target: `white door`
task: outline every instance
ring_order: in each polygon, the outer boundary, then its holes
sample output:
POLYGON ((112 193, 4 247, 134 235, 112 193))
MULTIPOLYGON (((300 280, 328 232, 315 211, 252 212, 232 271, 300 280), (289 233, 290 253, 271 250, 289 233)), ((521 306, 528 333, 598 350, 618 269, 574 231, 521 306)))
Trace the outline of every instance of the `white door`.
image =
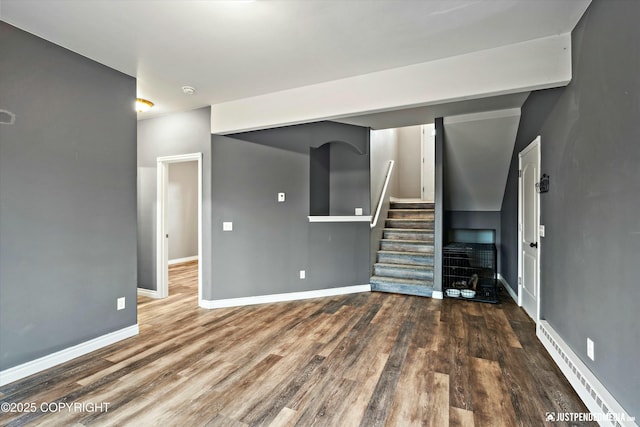
POLYGON ((539 236, 539 197, 535 185, 540 175, 540 138, 539 136, 519 154, 520 173, 519 188, 519 303, 529 315, 533 319, 538 323, 539 315, 539 251, 540 247, 539 236))
POLYGON ((422 125, 421 134, 422 135, 421 142, 422 167, 421 168, 421 199, 424 201, 428 201, 432 202, 436 199, 434 198, 435 190, 435 129, 434 122, 430 124, 422 125))

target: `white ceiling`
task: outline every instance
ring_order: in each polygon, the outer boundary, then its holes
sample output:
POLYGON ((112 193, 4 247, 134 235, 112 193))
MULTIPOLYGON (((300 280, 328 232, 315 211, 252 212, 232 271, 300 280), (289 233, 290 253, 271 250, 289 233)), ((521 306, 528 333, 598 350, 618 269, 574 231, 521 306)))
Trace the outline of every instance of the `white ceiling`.
POLYGON ((335 0, 180 1, 48 0, 0 0, 0 19, 104 64, 137 78, 139 96, 152 100, 157 105, 145 117, 196 108, 212 104, 414 64, 571 31, 590 2, 586 0, 335 0), (182 85, 196 86, 197 95, 185 96, 180 89, 182 85))

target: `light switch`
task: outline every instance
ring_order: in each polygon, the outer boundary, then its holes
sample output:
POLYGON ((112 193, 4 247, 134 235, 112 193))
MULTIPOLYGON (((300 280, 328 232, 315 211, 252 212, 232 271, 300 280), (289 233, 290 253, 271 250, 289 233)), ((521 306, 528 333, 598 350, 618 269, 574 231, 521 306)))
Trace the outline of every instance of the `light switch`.
POLYGON ((223 222, 223 231, 232 231, 233 229, 233 223, 231 222, 223 222))
POLYGON ((355 215, 357 216, 361 216, 363 213, 363 208, 355 208, 355 215))
POLYGON ((545 237, 545 226, 543 225, 539 225, 539 236, 541 237, 545 237))
POLYGON ((300 270, 299 275, 300 279, 305 279, 306 277, 306 271, 304 270, 300 270))
POLYGON ((278 202, 285 202, 285 193, 283 192, 279 192, 277 198, 278 202))

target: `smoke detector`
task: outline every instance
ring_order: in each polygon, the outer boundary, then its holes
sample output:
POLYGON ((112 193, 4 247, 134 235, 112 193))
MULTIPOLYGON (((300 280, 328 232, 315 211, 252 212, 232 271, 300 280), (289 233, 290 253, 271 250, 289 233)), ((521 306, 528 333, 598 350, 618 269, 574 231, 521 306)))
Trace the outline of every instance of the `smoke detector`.
POLYGON ((183 86, 182 89, 183 93, 189 95, 194 95, 196 91, 194 87, 190 86, 183 86))

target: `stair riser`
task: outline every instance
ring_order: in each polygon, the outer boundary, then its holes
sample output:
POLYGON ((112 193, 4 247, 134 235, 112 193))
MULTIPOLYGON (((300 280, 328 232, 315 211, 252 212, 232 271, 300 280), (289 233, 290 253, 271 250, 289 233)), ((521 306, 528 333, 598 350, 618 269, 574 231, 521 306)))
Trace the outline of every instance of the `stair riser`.
POLYGON ((405 264, 416 265, 433 266, 434 260, 432 256, 428 255, 412 255, 390 254, 378 253, 377 261, 381 263, 392 264, 405 264))
POLYGON ((404 231, 385 230, 383 233, 383 238, 387 239, 406 240, 415 240, 424 242, 433 243, 434 239, 434 235, 433 232, 426 232, 414 231, 416 232, 408 231, 404 231))
POLYGON ((418 202, 414 203, 405 203, 391 202, 390 204, 390 208, 393 209, 434 209, 434 203, 422 203, 418 202))
POLYGON ((418 221, 391 219, 387 219, 385 224, 386 228, 392 228, 415 229, 423 229, 434 230, 434 221, 418 221))
POLYGON ((427 270, 423 270, 408 268, 402 268, 400 267, 396 268, 388 266, 383 266, 376 265, 374 268, 374 273, 378 276, 391 277, 411 279, 422 280, 433 280, 433 271, 427 270))
POLYGON ((386 281, 382 282, 372 281, 371 286, 371 291, 387 292, 404 294, 409 295, 425 296, 429 297, 432 296, 433 290, 433 284, 426 283, 424 286, 414 286, 401 284, 391 283, 386 281))
POLYGON ((417 241, 415 242, 394 242, 386 241, 382 240, 380 244, 380 249, 387 251, 394 251, 417 252, 424 253, 433 254, 434 249, 433 245, 417 241))
POLYGON ((417 210, 409 211, 396 211, 388 210, 388 218, 404 218, 427 219, 434 220, 434 213, 432 210, 426 211, 417 210))

